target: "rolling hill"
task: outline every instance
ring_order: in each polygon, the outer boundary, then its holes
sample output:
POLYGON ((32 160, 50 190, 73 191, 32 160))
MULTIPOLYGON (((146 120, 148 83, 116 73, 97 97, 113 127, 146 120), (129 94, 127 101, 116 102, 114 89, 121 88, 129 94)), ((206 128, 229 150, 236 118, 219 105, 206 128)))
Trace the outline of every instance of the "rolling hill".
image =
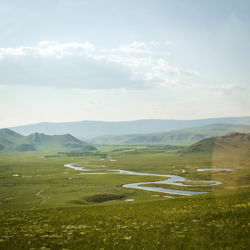
POLYGON ((204 126, 172 131, 164 133, 157 133, 138 135, 131 135, 109 136, 104 136, 95 138, 89 142, 96 144, 122 145, 127 145, 148 144, 167 144, 172 145, 181 144, 179 145, 191 144, 205 138, 223 135, 234 132, 240 132, 244 133, 246 132, 250 132, 250 126, 244 125, 215 124, 213 124, 204 126))
POLYGON ((46 134, 50 135, 59 134, 70 134, 80 139, 93 139, 93 138, 105 135, 117 135, 140 134, 155 133, 164 132, 168 132, 172 130, 176 130, 202 126, 213 124, 231 124, 238 125, 236 124, 250 125, 250 116, 245 117, 237 117, 215 118, 208 119, 190 120, 159 120, 155 119, 149 120, 141 120, 131 121, 115 122, 93 121, 66 122, 62 123, 41 123, 29 125, 15 127, 9 128, 23 135, 28 135, 37 132, 46 134))
POLYGON ((238 150, 245 151, 249 156, 250 144, 250 133, 233 133, 222 136, 218 136, 210 138, 207 138, 195 143, 187 148, 185 149, 185 153, 195 153, 206 152, 204 153, 213 152, 217 152, 233 151, 234 153, 238 150))
POLYGON ((0 129, 0 151, 16 151, 20 152, 29 151, 55 149, 66 149, 73 150, 71 149, 88 150, 94 150, 96 148, 76 138, 69 134, 61 135, 52 135, 52 136, 40 133, 35 133, 25 136, 19 134, 9 129, 0 129))

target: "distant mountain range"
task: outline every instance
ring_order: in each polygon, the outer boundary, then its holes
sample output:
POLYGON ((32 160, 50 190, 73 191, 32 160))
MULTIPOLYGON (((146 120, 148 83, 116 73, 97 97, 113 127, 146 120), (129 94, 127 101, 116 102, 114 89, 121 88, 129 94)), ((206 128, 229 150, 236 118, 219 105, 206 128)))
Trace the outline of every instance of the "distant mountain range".
POLYGON ((121 145, 130 145, 151 144, 161 144, 178 145, 191 144, 206 138, 223 135, 234 132, 239 132, 243 133, 250 132, 250 126, 244 125, 217 124, 209 125, 172 131, 163 133, 157 133, 137 135, 131 135, 109 136, 103 136, 92 139, 90 142, 96 144, 121 145))
POLYGON ((241 155, 241 157, 244 155, 249 157, 250 143, 250 133, 233 133, 222 136, 220 136, 209 138, 204 139, 192 145, 185 149, 184 153, 198 153, 202 152, 207 153, 213 153, 230 152, 231 150, 235 155, 237 151, 240 151, 241 155))
POLYGON ((203 126, 213 124, 235 124, 250 125, 250 116, 246 117, 238 117, 216 118, 207 119, 191 120, 138 120, 134 121, 114 122, 92 121, 67 122, 61 123, 41 123, 21 126, 10 128, 19 133, 24 135, 28 135, 36 132, 51 135, 71 134, 77 138, 86 140, 105 135, 114 135, 143 134, 152 133, 167 132, 172 130, 176 130, 189 128, 203 126))
MULTIPOLYGON (((110 142, 112 138, 116 138, 116 143, 119 138, 130 140, 131 144, 154 144, 152 143, 161 144, 184 144, 184 142, 194 143, 183 150, 184 153, 209 152, 216 150, 232 149, 233 150, 241 149, 248 150, 246 154, 249 154, 250 146, 250 126, 242 125, 231 125, 215 124, 196 128, 186 129, 165 133, 145 135, 141 136, 133 135, 133 137, 127 136, 111 137, 110 142), (246 133, 233 132, 238 131, 244 132, 249 131, 246 133), (202 139, 202 137, 210 137, 208 138, 202 139)), ((95 150, 97 149, 93 146, 76 138, 69 134, 61 135, 52 135, 52 136, 40 133, 34 133, 27 136, 24 136, 9 129, 0 129, 0 152, 18 152, 42 150, 77 150, 86 151, 95 150)))
POLYGON ((54 149, 71 150, 75 149, 82 150, 95 150, 96 148, 76 138, 69 134, 61 135, 54 135, 52 136, 40 133, 34 133, 27 136, 24 136, 13 131, 9 129, 0 129, 0 151, 15 151, 22 152, 26 151, 45 150, 50 150, 48 149, 56 150, 54 149))

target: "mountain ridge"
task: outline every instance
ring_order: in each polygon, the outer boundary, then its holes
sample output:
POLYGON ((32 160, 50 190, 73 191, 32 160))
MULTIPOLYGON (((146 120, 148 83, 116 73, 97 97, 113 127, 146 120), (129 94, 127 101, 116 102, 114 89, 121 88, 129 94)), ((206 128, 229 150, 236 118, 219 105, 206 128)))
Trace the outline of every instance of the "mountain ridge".
POLYGON ((194 143, 205 138, 222 135, 229 133, 236 132, 250 132, 250 126, 244 125, 217 124, 209 125, 178 130, 175 130, 163 133, 156 133, 136 135, 104 136, 95 138, 89 141, 94 144, 122 145, 143 144, 164 144, 175 145, 182 144, 180 145, 190 144, 194 143))
POLYGON ((201 126, 218 123, 223 124, 237 124, 250 125, 250 116, 243 116, 241 117, 225 117, 213 118, 199 119, 187 120, 165 119, 149 119, 129 121, 123 121, 119 122, 111 121, 88 121, 66 122, 44 122, 35 124, 19 126, 9 128, 21 134, 26 135, 36 132, 43 133, 50 135, 58 134, 60 135, 69 133, 75 137, 82 139, 89 140, 99 136, 108 135, 142 134, 151 133, 167 132, 173 130, 182 129, 201 126))
POLYGON ((24 136, 15 132, 10 129, 0 129, 0 151, 16 151, 20 152, 29 151, 33 151, 47 149, 67 149, 90 150, 94 150, 97 149, 89 144, 78 139, 69 134, 61 135, 48 135, 41 133, 33 133, 29 135, 24 136))

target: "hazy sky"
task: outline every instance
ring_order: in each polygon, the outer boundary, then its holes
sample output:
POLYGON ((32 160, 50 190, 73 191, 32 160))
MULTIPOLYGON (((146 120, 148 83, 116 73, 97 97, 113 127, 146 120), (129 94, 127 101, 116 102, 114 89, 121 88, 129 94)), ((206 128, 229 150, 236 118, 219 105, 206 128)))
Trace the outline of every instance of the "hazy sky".
POLYGON ((0 127, 13 126, 44 121, 64 121, 95 120, 116 121, 154 118, 167 119, 189 119, 225 116, 240 116, 249 115, 250 99, 250 0, 211 0, 207 1, 195 0, 38 0, 0 0, 0 127))

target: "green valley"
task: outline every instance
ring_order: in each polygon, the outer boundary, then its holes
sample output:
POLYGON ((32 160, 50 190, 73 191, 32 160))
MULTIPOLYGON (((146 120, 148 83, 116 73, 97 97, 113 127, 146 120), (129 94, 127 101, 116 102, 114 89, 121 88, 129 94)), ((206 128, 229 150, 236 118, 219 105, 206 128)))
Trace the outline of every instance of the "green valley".
POLYGON ((249 134, 235 134, 205 140, 188 147, 140 146, 123 147, 119 146, 98 146, 95 154, 88 150, 83 154, 61 154, 55 151, 6 152, 2 152, 0 158, 1 178, 0 191, 1 227, 0 245, 1 249, 109 249, 245 249, 249 247, 250 176, 250 145, 249 134), (141 186, 156 187, 173 190, 201 192, 205 193, 188 196, 129 188, 124 187, 124 184, 146 182, 152 183, 141 186), (182 182, 193 186, 182 186, 167 184, 152 184, 166 179, 165 175, 181 176, 186 180, 182 182), (218 181, 220 185, 207 185, 212 181, 218 181), (65 167, 68 163, 73 163, 74 168, 65 167), (115 171, 126 170, 129 174, 115 171), (135 175, 134 172, 149 175, 135 175))

